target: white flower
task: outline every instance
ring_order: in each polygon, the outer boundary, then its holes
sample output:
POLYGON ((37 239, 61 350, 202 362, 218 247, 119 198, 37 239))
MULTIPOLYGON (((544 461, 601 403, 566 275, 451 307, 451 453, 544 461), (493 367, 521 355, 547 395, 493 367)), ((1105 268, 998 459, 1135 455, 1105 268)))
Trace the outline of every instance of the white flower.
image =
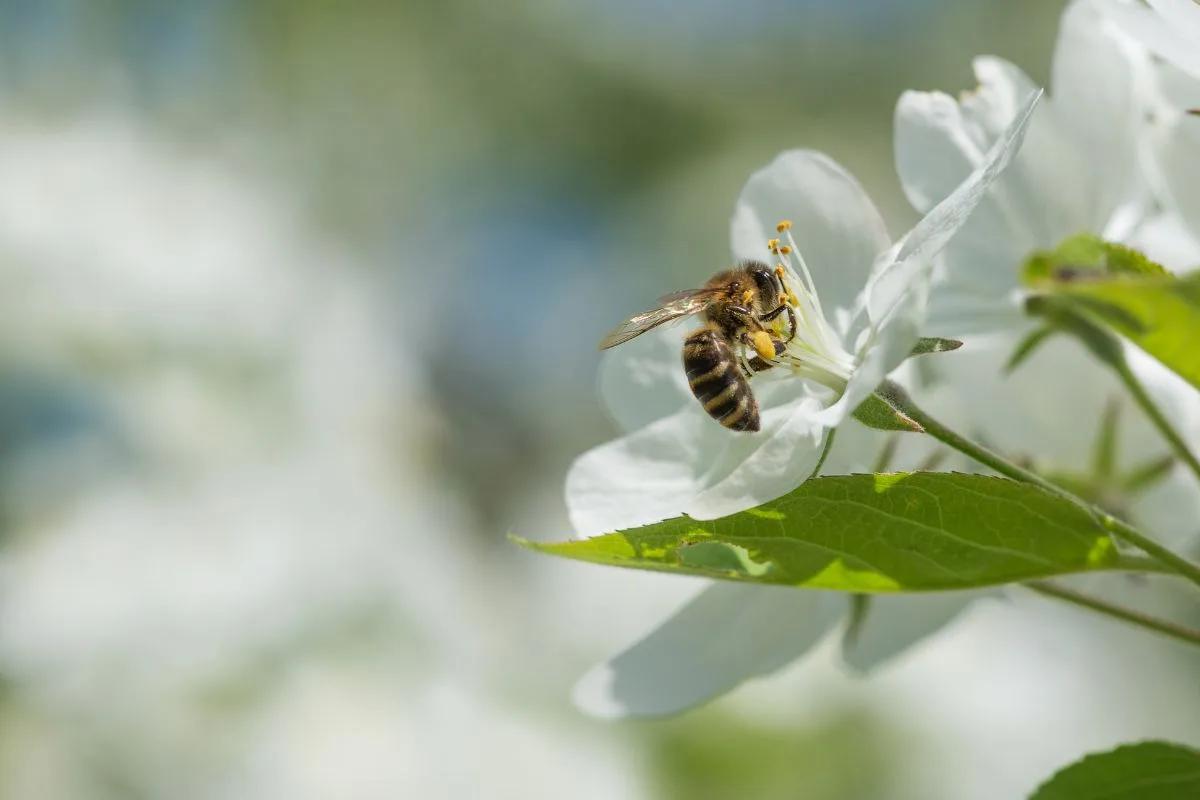
POLYGON ((601 383, 617 420, 633 432, 582 455, 568 473, 566 492, 571 519, 579 534, 588 535, 635 526, 686 513, 697 518, 714 518, 760 504, 788 492, 813 473, 829 431, 849 415, 908 354, 920 333, 934 256, 961 225, 1019 146, 1038 94, 1032 87, 1022 109, 978 166, 904 238, 893 244, 874 205, 854 178, 827 157, 810 151, 789 151, 749 178, 737 203, 732 222, 732 249, 737 258, 763 259, 782 219, 791 221, 787 243, 773 243, 783 257, 786 287, 797 300, 798 334, 776 367, 754 380, 754 391, 762 409, 760 433, 731 432, 714 422, 688 392, 679 363, 682 336, 678 331, 648 334, 614 350, 601 383))
POLYGON ((1160 102, 1155 108, 1152 121, 1147 125, 1153 168, 1148 170, 1157 192, 1167 206, 1175 210, 1174 218, 1187 230, 1192 246, 1181 253, 1158 253, 1160 262, 1172 269, 1189 271, 1200 267, 1199 249, 1194 243, 1200 240, 1200 110, 1200 80, 1175 68, 1171 64, 1159 62, 1155 73, 1160 102))
MULTIPOLYGON (((1035 112, 1024 147, 941 256, 943 265, 931 297, 927 335, 957 335, 1019 326, 1021 318, 1018 283, 1021 266, 1033 252, 1053 247, 1069 236, 1085 232, 1146 247, 1152 257, 1175 246, 1175 241, 1161 242, 1151 233, 1173 233, 1163 226, 1151 227, 1146 218, 1151 197, 1140 162, 1145 150, 1143 117, 1153 101, 1153 77, 1145 53, 1098 13, 1094 0, 1075 0, 1063 15, 1052 68, 1052 95, 1035 112)), ((896 161, 905 193, 918 210, 927 210, 949 195, 956 185, 985 159, 984 155, 1014 117, 1033 84, 1016 66, 997 58, 981 57, 973 64, 981 87, 957 101, 943 93, 907 92, 896 108, 896 161)))
POLYGON ((1200 6, 1191 0, 1147 0, 1149 9, 1144 3, 1118 0, 1103 0, 1101 7, 1104 13, 1120 24, 1124 30, 1156 54, 1172 62, 1181 69, 1200 79, 1200 6))

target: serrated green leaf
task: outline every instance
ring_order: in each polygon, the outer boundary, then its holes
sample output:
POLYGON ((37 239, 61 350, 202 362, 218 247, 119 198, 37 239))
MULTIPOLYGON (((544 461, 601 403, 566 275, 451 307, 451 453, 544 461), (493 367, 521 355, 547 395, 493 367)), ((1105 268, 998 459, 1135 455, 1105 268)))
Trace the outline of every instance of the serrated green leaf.
POLYGON ((1027 260, 1023 270, 1023 277, 1027 283, 1040 286, 1046 283, 1065 283, 1107 278, 1115 276, 1154 277, 1170 277, 1170 272, 1138 251, 1118 244, 1108 242, 1091 233, 1081 233, 1066 239, 1053 250, 1037 252, 1027 260))
POLYGON ((1169 278, 1122 279, 1064 285, 1055 289, 1052 296, 1068 304, 1073 311, 1117 333, 1159 360, 1194 386, 1200 389, 1200 275, 1192 275, 1181 279, 1169 278))
POLYGON ((909 357, 935 353, 950 352, 958 349, 963 346, 963 342, 955 339, 932 337, 921 337, 913 348, 910 353, 909 357))
POLYGON ((543 544, 516 539, 522 545, 546 553, 594 563, 747 582, 871 593, 965 589, 1125 566, 1113 543, 1083 508, 1034 486, 982 475, 920 472, 819 477, 810 479, 788 495, 754 509, 710 521, 681 517, 634 529, 581 540, 543 544))
POLYGON ((1195 800, 1200 797, 1200 751, 1182 745, 1165 742, 1152 741, 1122 746, 1109 752, 1090 755, 1058 772, 1032 794, 1028 800, 1195 800))

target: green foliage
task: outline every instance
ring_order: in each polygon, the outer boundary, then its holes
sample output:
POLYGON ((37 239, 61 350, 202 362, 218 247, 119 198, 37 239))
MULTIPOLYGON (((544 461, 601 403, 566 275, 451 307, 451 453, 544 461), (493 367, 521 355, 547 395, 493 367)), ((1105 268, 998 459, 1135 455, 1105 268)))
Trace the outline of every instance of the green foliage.
POLYGON ((1193 275, 1182 279, 1154 278, 1065 284, 1055 290, 1054 298, 1084 319, 1116 332, 1144 350, 1196 387, 1200 389, 1200 276, 1193 275))
POLYGON ((1024 273, 1025 282, 1035 285, 1048 281, 1052 283, 1098 279, 1115 276, 1156 277, 1170 277, 1170 273, 1164 268, 1137 251, 1124 246, 1107 242, 1091 233, 1081 233, 1066 239, 1054 250, 1035 253, 1025 264, 1024 273))
POLYGON ((819 477, 810 479, 786 496, 756 508, 711 521, 680 517, 638 528, 583 540, 544 544, 515 539, 524 546, 553 555, 602 564, 755 583, 862 592, 894 592, 964 589, 1084 572, 1126 567, 1114 544, 1084 508, 1034 486, 989 476, 919 472, 819 477))
POLYGON ((653 734, 639 744, 655 780, 653 796, 665 800, 727 800, 731 798, 753 798, 757 800, 853 800, 859 798, 887 797, 893 770, 917 746, 906 743, 880 720, 861 710, 848 708, 834 715, 824 714, 815 720, 801 715, 787 722, 755 720, 750 714, 732 713, 717 705, 640 729, 653 734))
POLYGON ((931 337, 924 337, 919 339, 917 343, 910 353, 910 357, 934 353, 950 352, 962 348, 963 342, 958 340, 945 338, 931 337))
MULTIPOLYGON (((1109 332, 1118 334, 1143 349, 1200 389, 1200 275, 1177 278, 1138 252, 1100 240, 1088 233, 1067 240, 1055 250, 1036 254, 1024 265, 1024 281, 1041 292, 1026 303, 1027 312, 1045 319, 1052 328, 1075 335, 1100 359, 1117 367, 1124 361, 1109 332)), ((1013 357, 1020 360, 1043 339, 1034 336, 1013 357)))
POLYGON ((890 405, 877 394, 872 394, 855 409, 852 416, 863 425, 876 430, 921 433, 925 431, 921 426, 904 414, 890 405))
POLYGON ((1180 745, 1164 742, 1145 742, 1122 746, 1109 752, 1090 755, 1058 772, 1031 795, 1030 800, 1144 800, 1193 800, 1200 797, 1200 751, 1180 745))

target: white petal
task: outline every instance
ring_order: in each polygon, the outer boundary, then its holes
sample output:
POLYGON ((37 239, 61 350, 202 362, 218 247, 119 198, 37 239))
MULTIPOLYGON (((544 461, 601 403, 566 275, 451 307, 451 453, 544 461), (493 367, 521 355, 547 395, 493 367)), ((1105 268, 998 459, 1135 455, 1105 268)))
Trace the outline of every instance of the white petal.
MULTIPOLYGON (((1176 273, 1190 272, 1200 267, 1200 229, 1193 234, 1178 213, 1172 212, 1154 216, 1141 224, 1132 237, 1126 240, 1126 244, 1144 253, 1150 259, 1176 273)), ((1200 195, 1196 200, 1200 204, 1200 195)))
MULTIPOLYGON (((1179 120, 1174 126, 1158 152, 1159 162, 1174 206, 1194 237, 1200 237, 1200 118, 1189 115, 1179 120)), ((1194 260, 1190 266, 1198 266, 1194 260)))
POLYGON ((785 494, 803 483, 815 470, 828 435, 828 429, 818 421, 823 403, 808 395, 802 380, 757 385, 755 392, 762 406, 762 431, 756 434, 735 433, 727 431, 712 423, 723 445, 708 465, 704 488, 687 507, 687 513, 698 519, 711 519, 756 506, 785 494))
MULTIPOLYGON (((902 241, 895 258, 898 267, 914 260, 927 269, 935 255, 959 229, 979 204, 989 188, 1021 147, 1027 129, 1042 92, 1037 90, 1026 97, 1001 134, 969 176, 923 217, 902 241)), ((878 296, 884 303, 883 307, 875 297, 871 298, 870 309, 872 321, 879 320, 886 311, 886 303, 898 293, 883 291, 878 296)), ((894 274, 894 281, 905 281, 908 276, 901 270, 894 274)), ((879 276, 879 283, 886 283, 889 279, 887 271, 879 276)))
POLYGON ((875 390, 888 374, 906 360, 921 334, 928 298, 929 273, 925 272, 914 276, 913 281, 901 294, 888 317, 875 332, 875 342, 867 349, 862 361, 851 376, 843 393, 837 401, 815 417, 818 421, 831 427, 837 426, 845 419, 875 390))
POLYGON ((750 679, 774 672, 808 651, 846 610, 845 596, 841 594, 720 582, 713 585, 642 640, 611 661, 592 670, 577 683, 573 699, 582 710, 598 717, 658 716, 681 712, 710 700, 750 679))
POLYGON ((1152 84, 1150 65, 1143 51, 1118 32, 1113 22, 1100 14, 1093 0, 1074 0, 1062 16, 1052 69, 1052 102, 1048 104, 1061 135, 1070 141, 1074 157, 1082 160, 1084 183, 1078 186, 1082 197, 1090 206, 1085 215, 1092 223, 1090 229, 1100 234, 1115 210, 1139 190, 1138 145, 1152 84))
POLYGON ((935 256, 966 220, 1019 147, 1041 92, 1036 92, 1029 97, 981 163, 947 198, 936 205, 896 247, 896 261, 883 269, 868 286, 868 310, 875 335, 841 398, 817 418, 824 424, 835 425, 847 416, 876 388, 883 378, 905 360, 919 336, 926 317, 935 256))
POLYGON ((1155 9, 1171 28, 1181 32, 1189 34, 1189 41, 1195 45, 1200 34, 1200 7, 1192 0, 1148 0, 1150 6, 1155 9))
POLYGON ((747 182, 736 204, 731 224, 731 245, 735 257, 771 261, 766 242, 777 237, 776 224, 785 218, 793 223, 792 233, 812 273, 821 302, 831 316, 834 309, 851 309, 864 284, 876 257, 891 244, 881 215, 856 179, 824 154, 805 149, 783 152, 768 166, 754 173, 747 182))
MULTIPOLYGON (((951 194, 984 160, 987 152, 1018 108, 1019 99, 1036 89, 1024 74, 1002 61, 981 59, 976 62, 982 84, 971 102, 958 103, 946 94, 906 92, 897 103, 895 145, 898 171, 908 199, 923 213, 951 194)), ((1012 297, 1017 286, 1017 266, 1038 241, 1029 224, 1024 221, 1027 206, 1012 201, 1012 186, 1006 193, 988 192, 942 253, 942 267, 932 292, 927 334, 957 336, 1006 324, 1023 316, 1012 297)), ((1011 168, 999 182, 1011 185, 1011 168)))
POLYGON ((866 617, 856 636, 843 646, 843 657, 847 665, 860 672, 866 673, 894 658, 915 644, 937 632, 953 620, 972 602, 985 596, 998 596, 999 590, 926 593, 894 596, 876 595, 871 597, 866 617))
POLYGON ((635 430, 676 412, 687 403, 695 401, 688 388, 685 373, 681 364, 682 344, 687 332, 677 326, 651 331, 606 353, 601 362, 598 384, 600 397, 619 430, 626 432, 635 430))
POLYGON ((779 497, 802 483, 816 467, 828 431, 814 419, 822 404, 808 394, 802 381, 781 381, 754 388, 762 408, 762 429, 759 433, 731 432, 708 417, 694 400, 674 414, 623 437, 586 452, 576 460, 567 474, 566 495, 569 515, 577 533, 587 536, 639 526, 685 513, 701 520, 721 517, 779 497))
POLYGON ((698 491, 705 465, 706 428, 711 424, 699 407, 686 407, 639 430, 586 452, 575 460, 568 472, 565 491, 570 520, 577 533, 584 537, 635 527, 681 514, 698 491))
POLYGON ((1191 0, 1151 0, 1150 4, 1158 13, 1152 11, 1137 3, 1114 0, 1101 0, 1097 4, 1104 14, 1118 23, 1124 31, 1150 50, 1200 79, 1200 23, 1195 20, 1200 14, 1191 0))
POLYGON ((918 211, 926 212, 949 195, 977 168, 984 163, 988 151, 1037 87, 1020 69, 1000 59, 983 57, 975 60, 974 67, 979 87, 959 102, 944 93, 906 91, 899 99, 895 114, 895 155, 897 170, 907 197, 918 211))

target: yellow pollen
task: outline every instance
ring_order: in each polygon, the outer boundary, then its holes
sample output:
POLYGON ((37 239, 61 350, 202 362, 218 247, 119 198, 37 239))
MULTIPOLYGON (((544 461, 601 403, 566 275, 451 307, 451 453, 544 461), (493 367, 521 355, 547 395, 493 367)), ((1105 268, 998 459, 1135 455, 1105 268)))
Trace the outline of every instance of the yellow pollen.
POLYGON ((779 248, 778 247, 778 252, 782 255, 786 255, 790 254, 791 250, 790 246, 785 245, 779 248))
POLYGON ((776 228, 777 232, 781 233, 791 228, 792 224, 790 220, 782 220, 777 224, 776 228))
POLYGON ((796 307, 799 305, 799 301, 796 295, 789 293, 787 296, 786 301, 790 306, 796 307))
POLYGON ((753 297, 753 293, 750 289, 743 292, 742 299, 743 304, 749 304, 753 297))
POLYGON ((761 358, 767 361, 773 360, 776 356, 775 351, 774 342, 768 333, 764 331, 756 331, 752 336, 752 340, 755 350, 761 358))
POLYGON ((781 264, 777 264, 775 267, 775 273, 779 278, 783 278, 785 275, 785 267, 781 264))
POLYGON ((777 249, 779 245, 780 240, 777 238, 773 238, 767 240, 767 246, 769 251, 773 251, 777 249))

